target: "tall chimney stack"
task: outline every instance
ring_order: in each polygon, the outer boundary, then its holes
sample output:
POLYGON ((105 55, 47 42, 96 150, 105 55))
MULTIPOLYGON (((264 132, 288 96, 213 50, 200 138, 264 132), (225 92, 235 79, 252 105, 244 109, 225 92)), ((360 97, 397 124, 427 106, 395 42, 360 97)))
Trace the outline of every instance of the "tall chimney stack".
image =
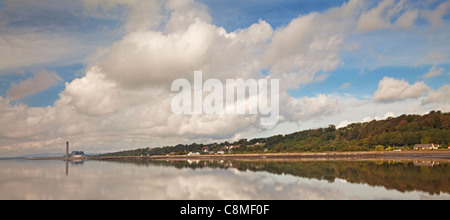
POLYGON ((69 142, 66 142, 66 157, 68 157, 69 153, 69 142))

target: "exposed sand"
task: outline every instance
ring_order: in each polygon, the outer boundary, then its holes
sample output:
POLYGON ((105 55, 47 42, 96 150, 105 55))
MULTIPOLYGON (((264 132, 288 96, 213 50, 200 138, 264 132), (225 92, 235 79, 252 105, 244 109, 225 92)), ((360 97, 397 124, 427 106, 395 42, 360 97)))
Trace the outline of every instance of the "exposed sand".
POLYGON ((264 154, 236 154, 214 155, 198 155, 188 156, 184 155, 170 156, 144 156, 140 157, 136 156, 126 157, 101 157, 95 159, 102 160, 131 159, 165 160, 199 160, 238 159, 246 159, 259 160, 263 159, 282 160, 289 160, 293 159, 300 160, 421 160, 421 161, 425 160, 445 162, 450 162, 450 151, 442 151, 414 151, 392 152, 352 152, 308 153, 286 153, 264 154))

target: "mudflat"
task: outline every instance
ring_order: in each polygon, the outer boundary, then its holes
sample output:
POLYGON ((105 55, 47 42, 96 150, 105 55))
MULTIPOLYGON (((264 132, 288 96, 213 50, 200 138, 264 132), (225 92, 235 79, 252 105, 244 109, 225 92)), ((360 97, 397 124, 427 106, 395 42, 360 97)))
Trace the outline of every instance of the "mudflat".
POLYGON ((218 154, 210 155, 191 155, 193 156, 181 155, 155 156, 129 156, 107 157, 99 157, 94 159, 103 160, 132 159, 169 160, 190 160, 194 159, 196 160, 239 159, 251 159, 255 160, 268 159, 287 160, 291 159, 304 160, 372 160, 376 159, 383 160, 428 160, 446 162, 450 162, 450 151, 444 150, 445 151, 438 150, 433 151, 413 151, 391 152, 338 152, 316 153, 279 153, 257 154, 232 154, 216 155, 218 154))

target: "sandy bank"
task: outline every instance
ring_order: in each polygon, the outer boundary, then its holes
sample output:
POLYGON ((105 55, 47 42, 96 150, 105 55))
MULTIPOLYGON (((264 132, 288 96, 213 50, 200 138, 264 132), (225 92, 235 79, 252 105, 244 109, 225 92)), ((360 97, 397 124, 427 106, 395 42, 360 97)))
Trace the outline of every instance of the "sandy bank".
POLYGON ((292 159, 323 160, 370 160, 377 159, 384 160, 382 159, 393 160, 429 160, 446 162, 450 162, 450 151, 405 151, 403 152, 340 152, 318 153, 285 153, 263 154, 236 154, 214 155, 198 155, 188 156, 184 155, 168 156, 133 156, 125 157, 127 156, 115 157, 104 157, 94 158, 97 160, 108 160, 131 159, 163 160, 199 160, 240 159, 252 159, 256 160, 267 159, 283 159, 285 160, 292 159))

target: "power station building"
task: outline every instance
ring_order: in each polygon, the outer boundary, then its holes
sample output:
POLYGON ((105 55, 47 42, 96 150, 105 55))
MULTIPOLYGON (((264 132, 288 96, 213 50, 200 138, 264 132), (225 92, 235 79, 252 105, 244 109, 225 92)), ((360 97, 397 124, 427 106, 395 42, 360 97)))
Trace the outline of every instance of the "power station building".
POLYGON ((66 154, 63 156, 66 158, 85 158, 86 156, 84 152, 85 151, 72 151, 69 155, 69 142, 66 142, 66 154))
POLYGON ((69 157, 69 142, 66 142, 66 152, 65 157, 69 157))

